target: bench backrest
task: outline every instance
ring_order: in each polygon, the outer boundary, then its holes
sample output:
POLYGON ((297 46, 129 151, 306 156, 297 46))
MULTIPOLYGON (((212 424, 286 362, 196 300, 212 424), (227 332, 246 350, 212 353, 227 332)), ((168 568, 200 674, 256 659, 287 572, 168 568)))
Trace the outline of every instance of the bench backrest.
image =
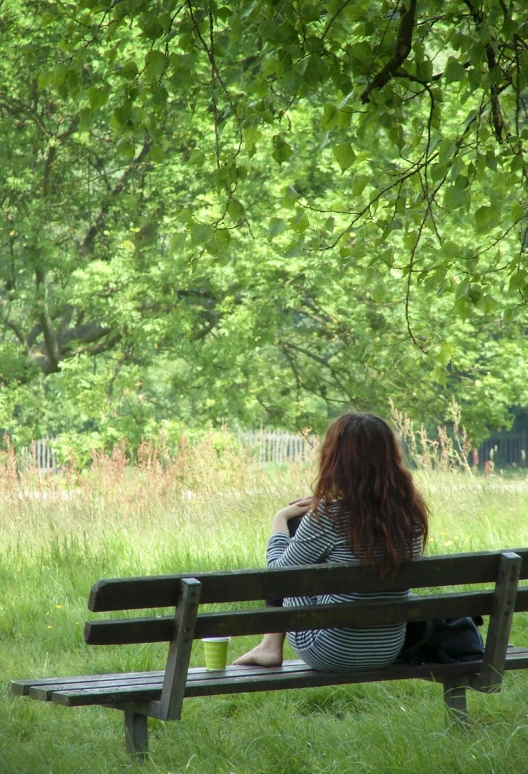
MULTIPOLYGON (((502 551, 485 552, 421 558, 413 561, 396 580, 383 581, 373 572, 352 564, 330 564, 279 569, 224 571, 137 578, 100 580, 91 589, 88 608, 95 612, 176 607, 182 592, 182 581, 194 577, 200 584, 200 604, 233 603, 278 598, 286 596, 309 596, 336 593, 396 591, 409 588, 414 590, 497 583, 502 551)), ((292 608, 202 613, 197 616, 195 638, 227 634, 234 636, 278 631, 267 627, 288 622, 287 631, 313 627, 314 614, 320 612, 316 626, 323 626, 331 619, 338 625, 345 620, 351 626, 368 626, 434 618, 490 614, 494 591, 479 591, 437 594, 408 600, 393 600, 389 603, 317 606, 317 611, 292 608), (309 611, 310 621, 304 625, 309 611)), ((174 632, 174 616, 155 616, 86 622, 85 639, 90 644, 117 644, 166 641, 171 640, 174 632)), ((528 579, 528 548, 510 550, 521 557, 520 579, 528 579)), ((528 610, 528 588, 518 590, 515 608, 516 612, 528 610)))

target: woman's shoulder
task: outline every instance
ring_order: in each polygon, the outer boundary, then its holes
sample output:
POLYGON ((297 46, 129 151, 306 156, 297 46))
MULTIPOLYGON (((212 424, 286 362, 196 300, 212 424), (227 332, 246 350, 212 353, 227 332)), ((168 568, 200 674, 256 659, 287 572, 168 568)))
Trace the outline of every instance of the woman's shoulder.
POLYGON ((339 501, 321 501, 315 510, 310 513, 311 517, 323 527, 335 532, 336 526, 339 522, 341 513, 341 509, 339 501))
POLYGON ((342 509, 342 504, 340 500, 321 500, 317 507, 317 513, 321 515, 335 515, 340 513, 342 509))

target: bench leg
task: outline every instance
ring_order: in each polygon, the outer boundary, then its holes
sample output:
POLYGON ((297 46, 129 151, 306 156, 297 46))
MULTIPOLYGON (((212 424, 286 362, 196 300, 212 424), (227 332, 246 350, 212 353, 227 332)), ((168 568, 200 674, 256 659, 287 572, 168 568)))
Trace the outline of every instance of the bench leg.
POLYGON ((466 686, 456 682, 445 681, 443 685, 444 691, 444 700, 451 716, 453 718, 460 723, 467 724, 468 720, 466 700, 466 686))
POLYGON ((124 710, 125 722, 126 752, 140 760, 145 760, 148 752, 148 733, 147 716, 135 713, 131 710, 124 710))

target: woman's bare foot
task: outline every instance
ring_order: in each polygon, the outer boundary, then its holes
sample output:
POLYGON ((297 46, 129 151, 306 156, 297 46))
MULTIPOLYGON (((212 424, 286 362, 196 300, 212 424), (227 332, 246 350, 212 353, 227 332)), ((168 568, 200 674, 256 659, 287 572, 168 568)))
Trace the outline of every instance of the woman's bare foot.
POLYGON ((281 633, 265 634, 263 640, 258 645, 248 652, 244 654, 233 662, 234 665, 257 665, 267 667, 282 666, 283 658, 283 646, 285 635, 281 633))

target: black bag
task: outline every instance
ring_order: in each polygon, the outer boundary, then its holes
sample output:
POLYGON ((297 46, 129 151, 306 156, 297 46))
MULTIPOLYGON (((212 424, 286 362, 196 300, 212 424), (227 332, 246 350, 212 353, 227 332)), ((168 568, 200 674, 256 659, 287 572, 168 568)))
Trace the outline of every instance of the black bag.
POLYGON ((484 652, 484 645, 483 640, 477 627, 483 624, 482 617, 460 617, 462 618, 440 619, 407 623, 405 641, 399 657, 410 664, 429 663, 451 663, 463 661, 469 661, 481 658, 484 652))

